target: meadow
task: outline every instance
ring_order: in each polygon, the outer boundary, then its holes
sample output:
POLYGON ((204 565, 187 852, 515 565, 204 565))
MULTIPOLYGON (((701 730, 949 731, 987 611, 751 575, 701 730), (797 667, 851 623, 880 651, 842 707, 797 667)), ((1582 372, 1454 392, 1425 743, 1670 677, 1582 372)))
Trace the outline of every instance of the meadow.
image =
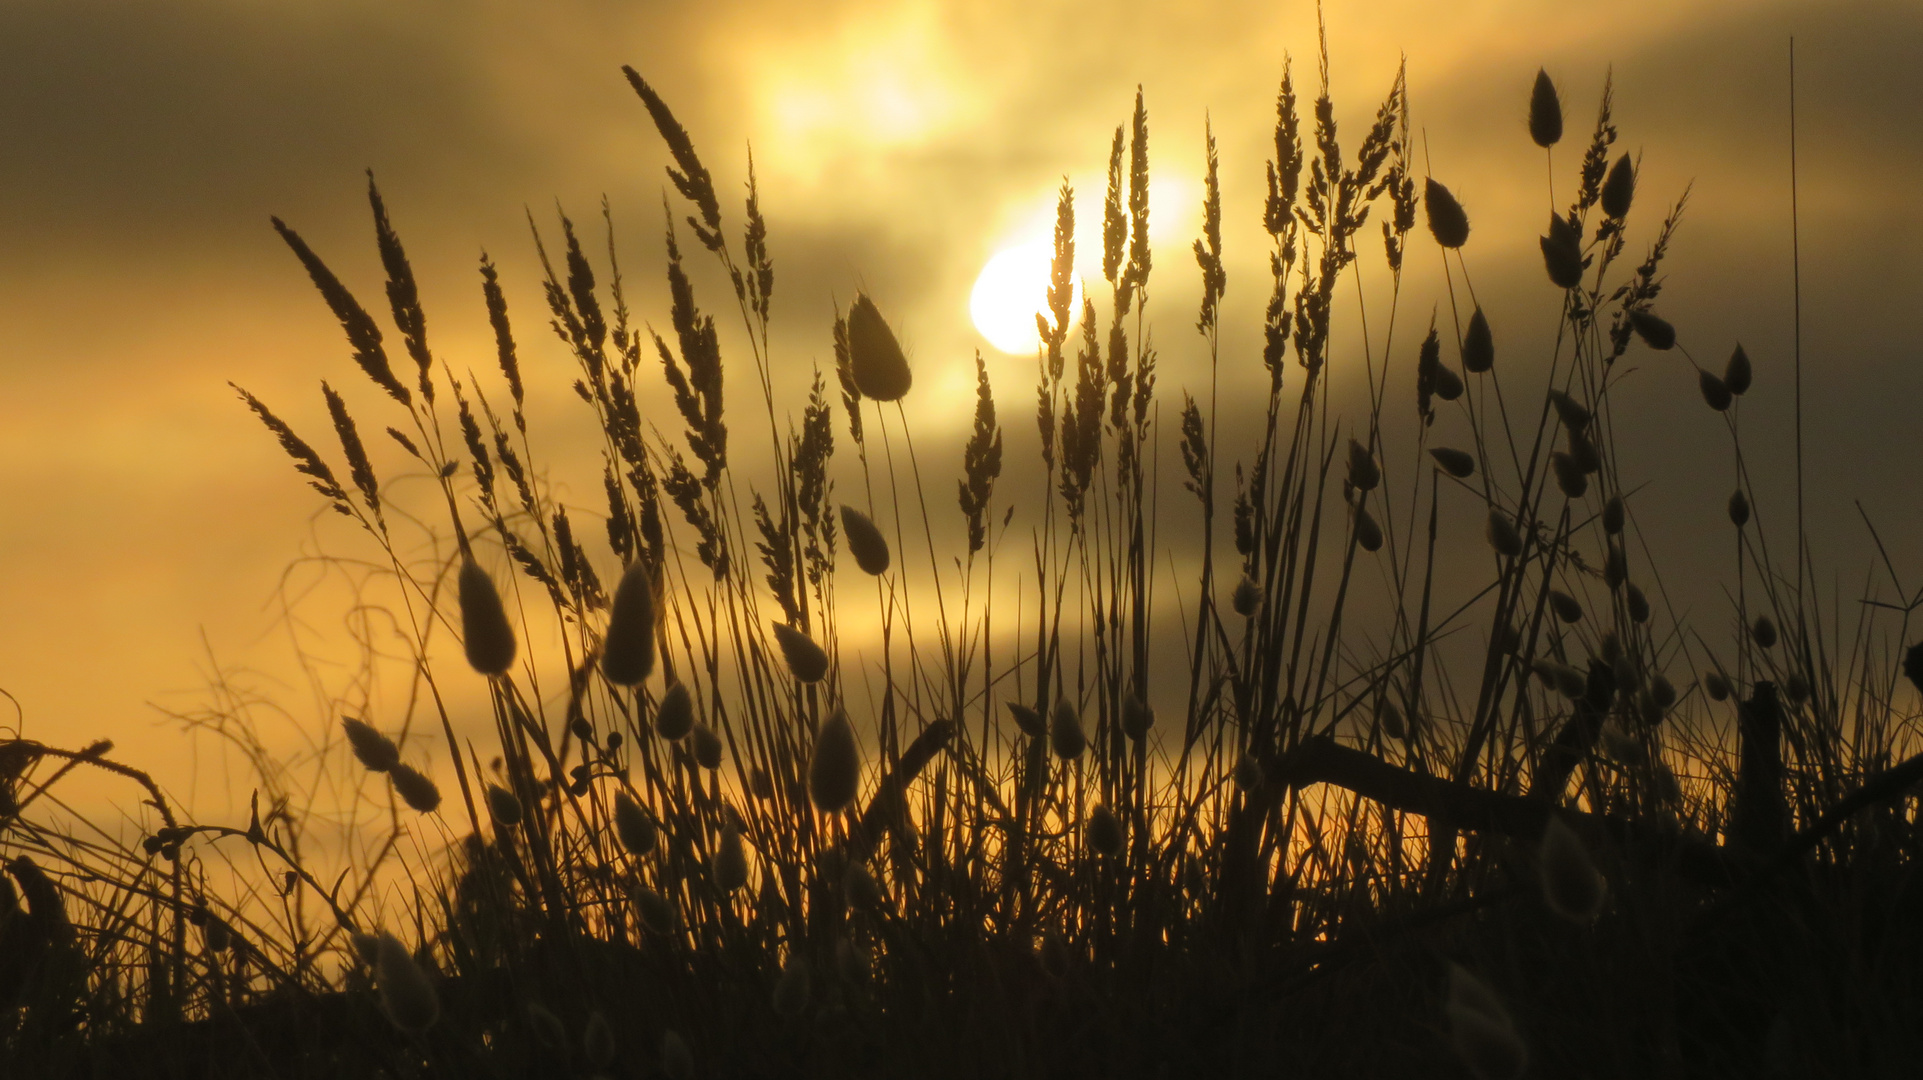
POLYGON ((406 708, 374 711, 363 685, 311 719, 331 780, 281 768, 238 721, 223 736, 256 752, 248 821, 189 821, 165 784, 107 746, 0 740, 0 1060, 18 1077, 1611 1076, 1913 1076, 1923 1045, 1923 882, 1917 875, 1918 706, 1923 669, 1902 568, 1884 558, 1862 603, 1823 605, 1802 511, 1801 432, 1744 430, 1743 397, 1761 377, 1740 343, 1697 340, 1662 316, 1663 267, 1689 196, 1642 191, 1601 85, 1591 126, 1538 74, 1517 131, 1546 157, 1540 268, 1559 296, 1552 350, 1510 348, 1517 322, 1476 302, 1477 228, 1499 212, 1462 204, 1420 148, 1401 72, 1362 131, 1338 133, 1324 54, 1281 80, 1261 224, 1224 222, 1211 137, 1194 267, 1153 267, 1148 245, 1149 109, 1141 93, 1110 137, 1105 191, 1061 190, 1030 422, 1005 416, 979 356, 971 431, 958 461, 920 453, 902 401, 919 390, 880 282, 820 318, 827 368, 791 403, 770 326, 780 228, 763 217, 751 161, 738 211, 659 91, 631 68, 625 78, 670 155, 665 291, 623 278, 611 219, 529 218, 542 303, 512 305, 489 256, 477 268, 493 355, 437 354, 402 239, 370 174, 368 194, 384 282, 349 284, 283 219, 272 224, 343 329, 351 361, 320 385, 332 431, 296 430, 277 403, 234 389, 321 502, 359 530, 338 559, 363 592, 366 664, 403 670, 406 708), (1691 625, 1672 607, 1651 547, 1670 525, 1636 512, 1643 478, 1620 471, 1613 388, 1646 357, 1694 370, 1702 421, 1728 430, 1727 527, 1729 609, 1691 625), (1224 226, 1271 250, 1260 356, 1221 348, 1224 226), (1797 439, 1796 504, 1767 501, 1745 471, 1745 440, 1797 439), (140 835, 68 811, 61 787, 91 773, 122 789, 140 835), (532 385, 566 381, 588 441, 529 424, 532 385), (1151 321, 1150 279, 1199 272, 1201 307, 1151 321), (1075 281, 1076 214, 1099 204, 1102 280, 1075 281), (351 843, 327 843, 317 804, 343 780, 359 810, 351 843), (1402 297, 1405 261, 1441 263, 1442 295, 1402 297), (1165 386, 1161 350, 1204 357, 1194 385, 1165 386), (1360 360, 1365 406, 1342 408, 1331 368, 1360 360), (1266 373, 1266 400, 1220 393, 1229 366, 1266 373), (1256 413, 1253 443, 1217 441, 1225 411, 1256 413), (457 736, 458 702, 480 696, 492 731, 457 736), (563 374, 529 340, 551 333, 571 364, 563 374), (1363 303, 1363 272, 1391 286, 1388 308, 1363 303))

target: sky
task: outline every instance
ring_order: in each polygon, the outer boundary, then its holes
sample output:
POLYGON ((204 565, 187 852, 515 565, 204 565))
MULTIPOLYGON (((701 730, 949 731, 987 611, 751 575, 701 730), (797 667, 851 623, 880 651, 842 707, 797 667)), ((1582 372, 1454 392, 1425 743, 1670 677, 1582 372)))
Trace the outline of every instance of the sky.
MULTIPOLYGON (((107 737, 191 801, 227 780, 168 713, 204 709, 215 672, 266 714, 275 747, 320 722, 330 670, 313 686, 291 658, 289 625, 339 638, 342 599, 323 590, 286 618, 285 600, 314 587, 313 555, 356 551, 226 384, 243 384, 320 443, 323 377, 371 414, 379 408, 324 305, 268 223, 279 214, 374 308, 381 282, 364 195, 371 168, 420 278, 435 351, 458 371, 492 363, 474 263, 484 250, 499 264, 530 364, 555 375, 566 357, 543 333, 529 216, 552 235, 557 207, 593 231, 605 195, 639 318, 665 323, 660 214, 666 152, 619 69, 632 63, 670 102, 715 176, 734 227, 751 146, 778 276, 773 309, 779 385, 793 394, 830 355, 833 306, 865 288, 889 312, 917 366, 910 416, 933 459, 958 458, 976 349, 985 353, 1015 460, 1033 459, 1033 357, 1001 354, 968 321, 969 290, 990 256, 1043 236, 1065 177, 1085 223, 1097 220, 1109 138, 1142 86, 1150 110, 1156 276, 1150 285, 1165 391, 1202 385, 1206 349, 1193 332, 1205 121, 1220 144, 1227 250, 1222 422, 1230 436, 1259 421, 1236 392, 1263 388, 1258 329, 1268 286, 1258 204, 1279 76, 1292 55, 1299 86, 1314 84, 1316 9, 1308 4, 730 2, 431 0, 186 0, 137 6, 96 0, 9 0, 0 6, 0 690, 0 725, 64 746, 107 737)), ((1543 158, 1524 131, 1528 87, 1542 65, 1562 88, 1570 132, 1557 163, 1563 194, 1606 71, 1613 72, 1620 147, 1642 156, 1630 255, 1639 255, 1662 208, 1693 184, 1660 308, 1707 364, 1742 341, 1759 372, 1744 415, 1751 472, 1766 476, 1775 521, 1793 504, 1793 330, 1787 50, 1796 38, 1804 434, 1809 515, 1820 572, 1853 604, 1873 568, 1859 501, 1901 572, 1923 581, 1923 514, 1910 464, 1923 456, 1916 300, 1923 287, 1918 198, 1923 192, 1923 9, 1900 3, 1617 3, 1606 8, 1507 0, 1453 3, 1328 4, 1332 94, 1350 149, 1404 57, 1424 158, 1469 208, 1478 291, 1516 363, 1546 346, 1555 308, 1532 239, 1541 229, 1543 158)), ((1646 483, 1641 506, 1666 526, 1652 541, 1691 610, 1719 620, 1727 556, 1709 543, 1731 480, 1727 446, 1679 360, 1638 349, 1625 388, 1625 473, 1646 483)), ((1405 328, 1446 301, 1433 248, 1420 245, 1403 289, 1405 328)), ((535 402, 541 420, 574 416, 564 392, 535 402)), ((698 277, 709 307, 722 308, 721 282, 698 277)))

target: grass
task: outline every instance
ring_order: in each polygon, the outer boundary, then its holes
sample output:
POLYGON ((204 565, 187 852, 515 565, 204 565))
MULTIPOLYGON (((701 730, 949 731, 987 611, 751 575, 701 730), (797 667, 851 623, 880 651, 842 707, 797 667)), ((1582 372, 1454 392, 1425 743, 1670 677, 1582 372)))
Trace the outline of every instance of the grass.
MULTIPOLYGON (((1560 297, 1555 347, 1538 356, 1504 348, 1504 316, 1475 302, 1476 220, 1416 158, 1400 71, 1352 155, 1341 149, 1324 60, 1313 102, 1283 77, 1262 225, 1273 257, 1262 339, 1268 386, 1252 445, 1224 446, 1219 392, 1224 230, 1210 133, 1195 327, 1207 382, 1167 396, 1149 331, 1148 117, 1143 98, 1113 135, 1101 222, 1104 299, 1072 307, 1076 193, 1062 187, 1035 402, 1041 483, 1028 503, 1003 500, 1004 427, 979 356, 974 421, 957 474, 921 455, 901 400, 915 384, 882 302, 863 294, 832 322, 836 370, 816 373, 797 417, 780 400, 769 301, 777 279, 752 172, 737 220, 666 102, 633 70, 626 74, 671 153, 665 333, 634 317, 612 245, 593 251, 569 217, 534 233, 548 322, 575 366, 571 386, 599 438, 591 460, 548 461, 529 419, 517 327, 493 262, 478 267, 497 354, 480 375, 432 351, 409 259, 370 178, 369 195, 397 344, 291 226, 273 222, 336 315, 373 395, 322 388, 337 446, 322 452, 262 400, 238 391, 325 503, 360 527, 368 606, 396 627, 410 692, 401 716, 349 704, 311 722, 373 816, 343 850, 317 842, 316 791, 256 749, 261 799, 244 826, 183 821, 160 783, 95 747, 0 742, 0 1043, 14 1076, 267 1076, 1898 1075, 1913 1069, 1923 1028, 1914 705, 1898 668, 1914 604, 1867 600, 1854 627, 1823 619, 1798 520, 1795 563, 1772 551, 1743 455, 1747 355, 1716 365, 1658 313, 1662 264, 1685 205, 1655 213, 1615 141, 1608 86, 1578 170, 1539 246, 1560 297), (1732 633, 1675 619, 1614 443, 1623 358, 1648 348, 1692 364, 1742 480, 1731 500, 1732 633), (60 784, 90 770, 139 792, 140 842, 60 812, 60 784), (1415 258, 1441 260, 1447 284, 1430 325, 1403 326, 1402 269, 1415 258), (1366 372, 1366 408, 1337 411, 1329 371, 1338 342, 1366 372), (1340 320, 1365 268, 1391 282, 1390 306, 1340 320), (457 736, 455 702, 484 688, 492 740, 457 736), (715 264, 736 311, 700 307, 699 261, 715 264), (660 372, 674 410, 644 413, 642 384, 660 372), (559 490, 602 492, 595 505, 562 504, 559 490)), ((1527 131, 1554 163, 1564 123, 1557 89, 1537 78, 1527 131)))

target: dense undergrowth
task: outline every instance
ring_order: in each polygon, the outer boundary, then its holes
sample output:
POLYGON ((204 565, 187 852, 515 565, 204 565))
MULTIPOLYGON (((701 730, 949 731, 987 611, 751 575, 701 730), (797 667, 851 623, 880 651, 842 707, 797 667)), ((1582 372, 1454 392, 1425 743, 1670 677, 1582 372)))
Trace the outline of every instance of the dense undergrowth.
MULTIPOLYGON (((1148 118, 1142 99, 1111 141, 1099 281, 1074 310, 1075 194, 1063 185, 1035 402, 1043 483, 1019 506, 999 495, 1005 438, 985 365, 961 464, 920 459, 902 400, 915 380, 880 306, 863 294, 830 322, 836 370, 816 373, 798 416, 783 405, 797 360, 775 355, 769 300, 777 279, 751 169, 738 220, 662 98, 627 72, 672 156, 665 333, 634 317, 617 264, 567 218, 535 237, 548 310, 599 456, 549 462, 525 406, 523 343, 492 262, 479 267, 497 355, 454 363, 432 351, 411 268, 377 189, 368 189, 399 353, 367 310, 289 225, 274 223, 340 321, 371 393, 323 391, 338 444, 324 453, 250 393, 240 392, 326 502, 365 530, 355 561, 406 645, 407 709, 376 716, 351 692, 317 726, 382 822, 338 856, 317 850, 301 788, 263 762, 252 820, 222 825, 183 821, 162 785, 96 747, 0 742, 0 1043, 13 1076, 509 1076, 1908 1075, 1923 1029, 1913 705, 1899 672, 1909 607, 1871 602, 1855 627, 1823 626, 1807 556, 1768 549, 1741 453, 1748 356, 1708 364, 1656 310, 1662 261, 1684 207, 1652 212, 1616 142, 1608 92, 1539 247, 1562 317, 1552 352, 1520 356, 1474 299, 1470 217, 1414 160, 1401 72, 1351 155, 1343 153, 1324 77, 1305 111, 1284 75, 1263 217, 1273 270, 1260 357, 1220 350, 1223 232, 1212 138, 1206 165, 1201 307, 1180 369, 1207 379, 1169 397, 1148 334, 1148 118), (1614 441, 1617 367, 1641 349, 1681 355, 1732 445, 1733 612, 1716 627, 1685 627, 1671 615, 1614 441), (139 799, 137 842, 57 813, 60 784, 102 770, 139 799), (1398 325, 1403 264, 1440 258, 1448 283, 1431 326, 1398 325), (1356 335, 1368 406, 1352 416, 1331 407, 1335 335, 1356 335), (1392 281, 1396 303, 1353 324, 1336 317, 1363 264, 1392 281), (1217 401, 1222 365, 1263 365, 1267 402, 1217 401), (484 684, 494 731, 458 736, 451 701, 484 684), (718 317, 698 306, 699 260, 717 265, 737 311, 718 317), (1487 515, 1483 544, 1438 539, 1443 507, 1487 515), (1217 445, 1219 411, 1258 409, 1252 445, 1217 445)), ((1562 145, 1563 105, 1539 76, 1527 133, 1553 157, 1562 145)))

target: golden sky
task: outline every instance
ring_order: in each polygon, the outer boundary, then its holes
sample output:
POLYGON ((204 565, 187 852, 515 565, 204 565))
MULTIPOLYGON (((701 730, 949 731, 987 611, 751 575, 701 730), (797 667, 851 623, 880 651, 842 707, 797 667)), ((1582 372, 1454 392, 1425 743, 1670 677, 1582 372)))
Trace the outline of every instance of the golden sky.
MULTIPOLYGON (((664 150, 618 68, 632 63, 662 92, 693 136, 735 217, 751 144, 773 236, 778 375, 793 392, 829 354, 833 304, 866 287, 896 322, 918 368, 911 411, 940 460, 952 461, 977 347, 987 351, 1015 461, 1032 452, 1033 358, 999 354, 969 325, 968 291, 990 255, 1044 234, 1058 184, 1074 183, 1089 254, 1109 139, 1143 85, 1151 115, 1157 273, 1151 283, 1165 394, 1199 381, 1204 352, 1192 329, 1200 283, 1187 247, 1198 229, 1204 117, 1220 141, 1229 272, 1223 388, 1265 386, 1257 352, 1267 283, 1257 201, 1285 53, 1306 92, 1315 78, 1315 8, 1308 4, 719 2, 344 0, 338 2, 10 0, 0 7, 0 685, 20 703, 28 736, 70 745, 105 736, 189 795, 186 741, 154 705, 189 711, 205 702, 210 654, 287 711, 290 731, 324 711, 289 659, 277 597, 289 565, 344 538, 274 445, 225 385, 245 384, 322 444, 321 377, 377 410, 328 312, 267 222, 280 214, 376 309, 381 293, 361 174, 374 169, 422 284, 434 348, 458 370, 492 365, 474 263, 483 248, 500 264, 530 368, 565 360, 544 329, 526 213, 551 230, 556 201, 584 224, 608 196, 639 317, 665 321, 659 262, 664 150)), ((1910 463, 1923 458, 1916 310, 1923 291, 1923 183, 1923 10, 1902 3, 1379 2, 1327 6, 1333 92, 1349 148, 1407 54, 1412 105, 1433 170, 1469 208, 1477 282, 1513 357, 1552 329, 1553 307, 1531 239, 1541 230, 1543 158, 1523 130, 1527 90, 1539 64, 1559 82, 1568 113, 1562 196, 1606 70, 1614 68, 1619 147, 1644 155, 1632 255, 1664 205, 1695 183, 1661 308, 1712 359, 1741 339, 1759 368, 1748 416, 1753 467, 1778 477, 1789 459, 1791 307, 1786 48, 1798 38, 1806 443, 1817 549, 1852 603, 1870 563, 1856 500, 1873 516, 1899 567, 1923 582, 1923 513, 1910 463)), ((1626 392, 1649 424, 1625 452, 1675 534, 1655 541, 1679 579, 1722 577, 1690 532, 1719 524, 1728 453, 1679 366, 1643 352, 1626 392)), ((1421 247, 1405 284, 1405 321, 1445 302, 1432 248, 1421 247)), ((315 636, 338 633, 338 603, 304 609, 315 636)), ((1705 584, 1694 609, 1720 618, 1721 593, 1705 584)), ((539 404, 552 419, 574 415, 560 392, 539 404)), ((708 306, 722 308, 721 283, 704 278, 708 306)), ((1224 408, 1225 431, 1254 421, 1224 408)))

